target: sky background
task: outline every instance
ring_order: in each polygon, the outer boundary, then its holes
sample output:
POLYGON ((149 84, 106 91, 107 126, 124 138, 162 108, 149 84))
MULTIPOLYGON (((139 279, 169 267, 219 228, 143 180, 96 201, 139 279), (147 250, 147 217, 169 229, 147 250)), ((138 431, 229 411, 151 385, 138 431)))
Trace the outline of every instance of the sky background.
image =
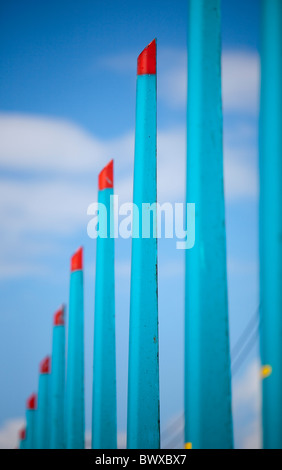
MULTIPOLYGON (((87 237, 88 205, 97 200, 97 178, 99 172, 112 157, 115 161, 115 191, 121 202, 132 201, 132 176, 134 156, 136 57, 153 38, 157 37, 158 57, 158 197, 160 202, 185 202, 187 51, 187 0, 149 0, 62 1, 1 0, 0 5, 0 352, 0 447, 14 447, 24 418, 26 398, 37 389, 39 361, 52 350, 52 315, 62 303, 68 303, 70 257, 81 244, 85 249, 85 365, 86 431, 91 429, 91 414, 96 242, 87 237)), ((257 140, 259 82, 259 0, 222 0, 222 12, 224 135, 224 157, 231 350, 258 308, 258 205, 257 140)), ((159 241, 159 310, 161 421, 163 446, 182 446, 183 439, 184 253, 176 250, 175 239, 159 241)), ((258 341, 233 376, 233 402, 235 443, 237 447, 258 447, 260 443, 260 401, 258 341)), ((119 446, 124 445, 126 428, 127 376, 131 241, 118 239, 116 243, 116 313, 118 418, 119 446)))

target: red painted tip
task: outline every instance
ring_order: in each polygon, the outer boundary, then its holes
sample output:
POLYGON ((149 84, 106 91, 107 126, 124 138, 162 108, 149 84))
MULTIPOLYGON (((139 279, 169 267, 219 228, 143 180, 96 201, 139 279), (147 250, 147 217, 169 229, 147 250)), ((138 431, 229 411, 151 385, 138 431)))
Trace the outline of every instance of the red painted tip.
POLYGON ((103 190, 107 188, 113 188, 113 184, 114 180, 113 175, 113 170, 114 162, 112 159, 104 168, 100 173, 98 179, 98 184, 99 190, 103 190))
POLYGON ((42 374, 46 374, 50 373, 50 370, 51 360, 49 356, 46 357, 46 358, 41 361, 40 366, 40 373, 42 374))
POLYGON ((72 255, 71 262, 71 272, 81 270, 83 269, 83 249, 81 246, 73 256, 72 255))
POLYGON ((26 437, 26 429, 24 428, 20 430, 19 433, 20 440, 24 440, 26 437))
POLYGON ((27 403, 27 409, 33 410, 37 408, 36 407, 37 403, 36 404, 37 398, 36 394, 33 394, 28 398, 27 403))
POLYGON ((156 39, 154 39, 141 53, 138 58, 137 63, 137 75, 154 74, 156 74, 156 39))
POLYGON ((64 306, 62 306, 54 315, 54 326, 57 326, 64 325, 64 306))

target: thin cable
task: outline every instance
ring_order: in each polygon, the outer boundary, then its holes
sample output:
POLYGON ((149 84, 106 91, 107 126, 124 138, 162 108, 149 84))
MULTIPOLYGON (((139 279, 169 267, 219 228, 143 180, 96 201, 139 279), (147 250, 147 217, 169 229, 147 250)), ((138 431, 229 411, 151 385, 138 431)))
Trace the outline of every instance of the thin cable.
POLYGON ((184 420, 184 413, 180 414, 182 415, 177 416, 177 418, 176 418, 168 424, 162 432, 162 438, 172 429, 176 426, 175 425, 184 420))
POLYGON ((259 317, 258 312, 259 314, 259 308, 257 308, 254 314, 247 325, 232 349, 231 353, 232 361, 235 361, 237 356, 238 356, 245 344, 248 339, 248 338, 253 332, 255 327, 256 329, 257 327, 257 322, 259 322, 259 317))
POLYGON ((168 441, 166 445, 162 445, 162 448, 165 449, 174 449, 175 447, 180 441, 184 436, 184 424, 183 424, 177 433, 168 441))
POLYGON ((248 355, 251 351, 255 345, 257 341, 259 334, 258 336, 259 330, 259 324, 256 329, 243 349, 242 352, 238 358, 235 362, 232 367, 232 375, 235 375, 239 370, 245 361, 248 355))

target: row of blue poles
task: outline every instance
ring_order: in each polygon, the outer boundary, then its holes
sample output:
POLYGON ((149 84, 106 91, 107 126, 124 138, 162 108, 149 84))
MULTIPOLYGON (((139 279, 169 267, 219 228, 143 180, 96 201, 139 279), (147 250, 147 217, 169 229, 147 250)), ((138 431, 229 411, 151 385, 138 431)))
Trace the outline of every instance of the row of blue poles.
MULTIPOLYGON (((186 448, 233 448, 233 436, 231 398, 231 378, 229 344, 223 170, 221 77, 221 0, 189 0, 189 66, 187 145, 187 202, 196 203, 196 240, 194 248, 186 251, 185 328, 185 436, 186 448)), ((133 213, 129 357, 127 448, 158 448, 160 444, 159 417, 159 390, 157 241, 152 231, 147 238, 135 237, 136 232, 142 233, 143 215, 157 199, 156 166, 156 40, 139 55, 137 68, 136 122, 133 200, 139 211, 133 213)), ((281 133, 281 78, 282 74, 281 35, 282 13, 281 0, 263 0, 262 82, 261 111, 261 230, 262 360, 272 372, 263 385, 263 423, 265 447, 281 447, 282 414, 277 412, 281 407, 282 374, 281 369, 281 297, 279 284, 281 267, 280 187, 281 133), (275 281, 270 277, 275 273, 275 281)), ((82 248, 72 257, 69 316, 68 365, 66 388, 65 421, 63 417, 64 403, 64 332, 54 334, 51 376, 46 361, 41 364, 36 425, 47 428, 36 431, 38 446, 84 448, 83 276, 82 265, 82 248), (51 378, 52 388, 50 406, 47 390, 51 378), (45 429, 57 427, 55 437, 45 429), (47 416, 47 407, 51 406, 51 425, 47 416)), ((107 218, 98 215, 99 225, 108 237, 97 239, 93 395, 92 448, 115 448, 117 444, 116 417, 115 309, 114 302, 114 242, 109 233, 113 190, 113 161, 100 173, 98 201, 107 206, 107 218)), ((27 420, 26 438, 20 441, 26 446, 29 425, 27 420)))
MULTIPOLYGON (((56 313, 54 319, 52 359, 47 356, 40 365, 40 369, 37 408, 34 400, 31 419, 27 417, 26 436, 24 448, 58 448, 79 449, 84 448, 84 405, 83 282, 83 252, 81 247, 71 259, 68 340, 67 374, 65 387, 65 332, 64 307, 56 313)), ((151 233, 148 239, 133 238, 132 247, 129 368, 128 395, 128 448, 158 448, 160 444, 159 421, 159 378, 157 280, 157 240, 151 233)), ((113 207, 113 160, 100 173, 98 181, 98 202, 103 203, 107 210, 105 218, 102 212, 98 214, 99 231, 106 233, 106 237, 97 238, 95 303, 95 321, 94 344, 92 448, 108 449, 117 447, 116 396, 115 321, 114 268, 114 239, 111 235, 113 207)), ((133 214, 133 226, 138 225, 142 234, 142 202, 147 201, 148 205, 156 202, 157 187, 156 182, 156 42, 155 40, 139 55, 137 69, 136 138, 135 149, 134 202, 140 210, 140 221, 136 213, 133 214)), ((27 414, 31 411, 28 405, 27 414)))

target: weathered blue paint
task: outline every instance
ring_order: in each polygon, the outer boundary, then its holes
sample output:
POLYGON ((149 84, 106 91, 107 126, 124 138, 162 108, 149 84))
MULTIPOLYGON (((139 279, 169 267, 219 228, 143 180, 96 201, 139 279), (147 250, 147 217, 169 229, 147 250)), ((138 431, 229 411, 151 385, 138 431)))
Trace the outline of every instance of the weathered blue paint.
POLYGON ((98 216, 99 230, 104 226, 103 232, 107 234, 107 238, 97 238, 96 261, 95 310, 94 343, 93 391, 92 441, 92 448, 101 449, 117 449, 116 395, 116 368, 115 345, 115 294, 114 290, 115 286, 114 279, 114 238, 110 238, 110 222, 113 223, 113 209, 111 212, 110 207, 113 203, 111 197, 113 193, 112 187, 98 191, 98 202, 105 205, 107 209, 107 218, 103 219, 104 214, 100 212, 98 216))
POLYGON ((148 75, 137 75, 136 124, 134 174, 134 192, 133 199, 139 210, 139 219, 137 213, 133 211, 133 237, 137 235, 136 231, 139 221, 140 237, 132 239, 131 292, 130 315, 129 362, 128 397, 127 447, 135 449, 158 449, 160 444, 159 425, 159 368, 158 345, 158 308, 157 255, 157 242, 152 233, 153 225, 151 216, 151 230, 149 238, 142 238, 142 203, 154 204, 157 198, 156 149, 156 74, 148 75))
POLYGON ((27 445, 26 444, 26 439, 20 439, 19 444, 19 449, 28 449, 27 445))
POLYGON ((262 365, 269 365, 272 369, 271 375, 263 380, 263 446, 267 449, 282 448, 282 0, 263 0, 261 17, 262 27, 261 56, 261 101, 260 124, 260 290, 261 334, 261 355, 262 365))
POLYGON ((65 325, 53 325, 53 337, 52 360, 51 385, 51 449, 62 449, 65 447, 64 430, 64 405, 65 383, 65 325))
POLYGON ((71 273, 70 286, 69 313, 68 340, 67 374, 66 397, 66 448, 71 449, 80 449, 84 448, 84 360, 84 318, 83 285, 83 270, 77 270, 71 273))
POLYGON ((228 316, 226 258, 225 217, 223 179, 221 76, 221 9, 220 0, 190 0, 189 10, 188 59, 189 80, 188 88, 187 171, 187 202, 195 203, 195 247, 186 251, 185 328, 185 441, 192 444, 192 448, 232 448, 233 444, 231 401, 231 383, 228 316))
POLYGON ((36 440, 36 449, 50 449, 50 377, 51 377, 50 373, 40 373, 39 376, 38 399, 37 415, 36 432, 37 435, 36 440))
POLYGON ((35 409, 27 409, 26 412, 26 449, 35 449, 36 447, 36 426, 37 410, 35 409))

